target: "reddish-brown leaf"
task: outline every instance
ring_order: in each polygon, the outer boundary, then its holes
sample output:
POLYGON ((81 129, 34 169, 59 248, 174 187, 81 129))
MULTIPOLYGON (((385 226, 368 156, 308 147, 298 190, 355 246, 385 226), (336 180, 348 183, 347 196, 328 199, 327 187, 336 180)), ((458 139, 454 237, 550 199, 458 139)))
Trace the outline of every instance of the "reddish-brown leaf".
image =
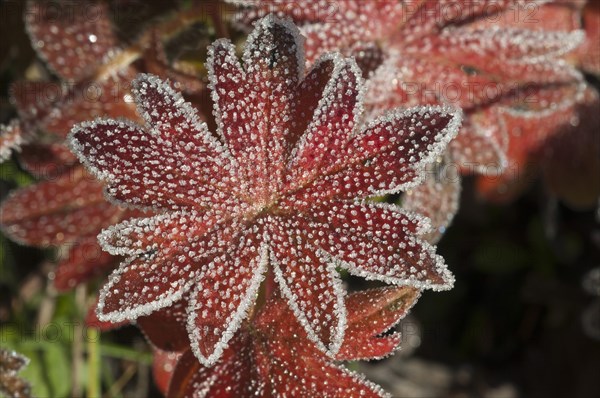
POLYGON ((28 0, 25 15, 26 26, 35 50, 41 58, 47 62, 48 66, 62 78, 66 80, 79 80, 91 71, 96 66, 114 51, 117 44, 110 19, 108 4, 102 1, 78 2, 67 2, 59 3, 43 0, 28 0))
POLYGON ((338 360, 378 359, 389 355, 399 347, 401 336, 398 332, 382 335, 395 325, 404 317, 420 296, 420 291, 411 287, 387 287, 352 293, 346 300, 349 315, 346 335, 342 347, 336 356, 338 360))
MULTIPOLYGON (((206 367, 216 363, 252 306, 267 268, 268 252, 277 283, 309 338, 322 350, 333 354, 340 348, 345 328, 344 298, 335 266, 349 264, 338 246, 317 238, 317 234, 337 235, 347 202, 414 186, 422 177, 424 165, 438 157, 460 126, 461 112, 447 107, 426 107, 392 112, 360 128, 363 81, 355 61, 336 55, 324 56, 304 79, 300 36, 292 24, 270 16, 258 22, 245 47, 242 67, 229 43, 219 39, 210 49, 208 68, 218 129, 215 137, 193 107, 167 83, 152 75, 142 75, 133 83, 133 93, 145 126, 107 119, 80 124, 71 132, 71 147, 94 174, 108 183, 108 195, 132 207, 153 209, 162 214, 126 222, 100 233, 101 244, 112 254, 129 257, 101 292, 99 318, 113 321, 132 320, 167 307, 189 292, 188 327, 194 354, 206 367), (323 214, 317 226, 301 221, 315 211, 323 214)), ((412 284, 421 288, 448 289, 453 279, 432 247, 415 239, 410 223, 398 225, 397 236, 389 236, 374 250, 364 242, 364 257, 377 256, 378 264, 366 264, 359 274, 397 284, 412 284), (383 259, 389 253, 394 261, 383 259)), ((364 220, 372 233, 385 235, 389 226, 385 220, 364 220)))
POLYGON ((0 212, 0 220, 4 232, 14 240, 28 245, 41 246, 56 245, 75 242, 82 236, 94 234, 102 228, 117 220, 122 210, 109 204, 104 200, 102 192, 102 184, 89 175, 82 167, 78 166, 66 171, 54 180, 46 181, 12 192, 2 204, 0 212))
POLYGON ((103 251, 99 245, 95 235, 80 237, 77 241, 62 249, 65 253, 59 255, 59 260, 54 273, 53 284, 58 291, 67 291, 73 288, 77 285, 88 281, 94 278, 106 275, 115 268, 120 260, 103 251))

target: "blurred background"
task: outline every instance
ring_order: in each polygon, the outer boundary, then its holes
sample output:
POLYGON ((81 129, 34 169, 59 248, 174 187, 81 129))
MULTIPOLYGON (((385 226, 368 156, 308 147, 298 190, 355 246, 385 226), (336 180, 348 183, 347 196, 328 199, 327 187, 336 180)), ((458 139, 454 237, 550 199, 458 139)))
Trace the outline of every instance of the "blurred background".
MULTIPOLYGON (((555 198, 536 176, 525 193, 511 203, 499 205, 482 200, 475 187, 475 180, 467 177, 464 181, 459 213, 439 243, 439 251, 456 277, 455 289, 441 293, 426 292, 407 318, 398 327, 404 334, 404 346, 399 353, 382 361, 347 365, 363 372, 397 397, 478 397, 495 398, 600 397, 600 223, 598 208, 574 211, 555 198)), ((84 325, 88 304, 86 298, 102 284, 99 280, 69 292, 59 294, 48 281, 58 254, 54 251, 22 246, 0 235, 0 346, 19 351, 32 360, 19 375, 33 384, 35 396, 67 397, 73 393, 73 371, 82 373, 80 392, 85 388, 90 365, 94 367, 107 397, 161 397, 151 378, 152 353, 144 338, 134 326, 127 326, 100 334, 84 325)), ((47 72, 33 51, 21 17, 24 2, 1 0, 0 8, 0 124, 6 124, 16 113, 9 99, 9 89, 12 82, 47 72)), ((149 21, 172 9, 170 2, 142 2, 130 0, 112 2, 123 21, 149 21)), ((0 199, 4 199, 12 189, 31 185, 35 179, 13 158, 0 165, 0 199)), ((127 39, 136 35, 129 24, 120 27, 119 34, 127 39)), ((364 281, 348 277, 347 282, 353 288, 367 287, 364 281)), ((589 74, 588 82, 600 90, 598 79, 589 74)))

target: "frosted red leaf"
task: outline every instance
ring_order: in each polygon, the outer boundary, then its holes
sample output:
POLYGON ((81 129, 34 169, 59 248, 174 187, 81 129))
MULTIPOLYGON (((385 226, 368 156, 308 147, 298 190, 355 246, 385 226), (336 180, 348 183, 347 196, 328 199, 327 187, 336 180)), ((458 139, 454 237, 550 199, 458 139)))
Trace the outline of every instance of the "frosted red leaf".
POLYGON ((420 297, 420 291, 410 287, 386 287, 351 293, 345 301, 348 308, 348 326, 344 341, 340 350, 336 356, 336 360, 347 361, 380 359, 391 354, 400 347, 401 337, 399 332, 386 333, 404 317, 420 297))
POLYGON ((58 5, 54 2, 42 0, 28 0, 24 14, 27 29, 33 47, 45 64, 59 76, 63 82, 19 82, 12 85, 11 98, 17 109, 19 118, 12 121, 6 126, 0 126, 0 160, 6 160, 12 150, 19 150, 21 146, 33 140, 39 131, 50 133, 63 140, 73 124, 98 116, 135 117, 133 107, 125 100, 128 93, 128 83, 132 78, 132 70, 118 61, 111 67, 107 67, 118 52, 118 43, 114 34, 107 3, 101 1, 83 2, 71 2, 58 5))
POLYGON ((505 112, 502 117, 503 122, 510 133, 510 138, 507 153, 509 165, 504 173, 493 177, 483 177, 478 180, 478 190, 488 199, 499 202, 511 201, 541 172, 550 190, 568 204, 575 208, 590 208, 596 205, 600 192, 600 183, 597 177, 600 170, 600 143, 597 132, 600 128, 600 119, 597 112, 599 104, 598 94, 595 90, 588 88, 574 102, 570 100, 553 112, 538 113, 515 109, 505 112))
POLYGON ((427 227, 419 218, 391 206, 385 207, 366 201, 369 197, 407 189, 421 183, 424 165, 435 159, 460 127, 460 112, 448 107, 423 107, 391 112, 361 127, 363 81, 355 61, 334 54, 321 58, 305 76, 302 43, 295 25, 269 16, 259 21, 248 39, 241 65, 230 42, 218 39, 209 50, 208 70, 218 128, 214 136, 200 119, 196 110, 165 82, 152 75, 140 75, 133 84, 138 111, 146 125, 103 119, 78 125, 71 133, 71 146, 91 172, 108 183, 107 194, 120 203, 139 208, 149 208, 162 213, 152 218, 134 219, 107 229, 100 235, 101 244, 109 253, 129 257, 112 276, 100 295, 99 318, 112 321, 131 320, 166 307, 189 293, 188 328, 194 353, 206 365, 214 364, 252 307, 267 268, 271 269, 284 297, 313 342, 323 350, 333 354, 339 350, 346 324, 342 285, 335 267, 340 266, 370 279, 437 290, 449 288, 454 280, 433 247, 417 238, 427 227), (345 249, 346 242, 355 242, 356 254, 345 249))
POLYGON ((111 21, 110 9, 106 1, 78 1, 61 3, 45 0, 28 0, 24 14, 26 25, 33 47, 49 69, 55 72, 61 81, 25 81, 12 84, 11 99, 15 106, 19 117, 5 126, 0 126, 0 160, 6 160, 12 151, 17 151, 24 145, 34 141, 39 133, 51 136, 50 140, 59 141, 64 139, 74 124, 97 117, 122 117, 135 120, 136 116, 130 93, 130 83, 138 71, 151 70, 159 75, 176 79, 176 84, 190 92, 197 93, 204 88, 203 82, 194 75, 176 70, 164 57, 161 40, 153 24, 131 45, 119 41, 111 21))
POLYGON ((448 157, 447 157, 429 165, 427 178, 423 184, 411 189, 404 194, 402 200, 402 208, 408 211, 412 211, 420 213, 429 219, 432 225, 431 231, 424 235, 427 240, 434 243, 438 241, 443 235, 451 223, 459 207, 459 201, 461 190, 461 179, 460 172, 456 164, 448 163, 448 157))
POLYGON ((102 228, 126 218, 141 214, 120 208, 106 201, 103 194, 103 185, 85 171, 81 165, 67 166, 60 162, 60 152, 48 152, 45 146, 39 145, 40 150, 46 149, 45 156, 36 154, 32 147, 28 147, 26 159, 33 161, 26 164, 41 172, 49 172, 45 181, 11 192, 0 207, 0 223, 3 233, 13 240, 25 245, 41 247, 62 246, 57 255, 57 267, 53 274, 55 287, 61 291, 69 289, 82 282, 104 274, 113 269, 119 260, 100 249, 95 237, 102 228), (62 165, 64 170, 55 175, 52 171, 55 167, 60 169, 62 165), (41 158, 42 163, 34 162, 41 158))
POLYGON ((95 67, 114 51, 118 42, 113 30, 110 20, 110 11, 107 3, 102 1, 74 2, 57 3, 44 0, 28 0, 25 12, 25 23, 33 46, 38 54, 59 77, 68 80, 79 80, 94 71, 95 67))
MULTIPOLYGON (((154 41, 148 44, 146 33, 132 46, 121 51, 111 21, 108 4, 103 1, 57 3, 43 0, 29 0, 24 14, 32 45, 50 69, 54 71, 62 81, 23 81, 12 84, 10 95, 19 116, 6 126, 0 126, 0 161, 6 160, 12 151, 20 151, 18 162, 42 182, 17 191, 2 205, 2 227, 7 234, 21 243, 44 247, 60 247, 57 260, 58 266, 53 274, 55 286, 60 290, 65 290, 115 267, 120 260, 101 251, 93 241, 102 228, 110 224, 137 214, 112 205, 103 198, 103 186, 93 178, 82 178, 78 160, 64 144, 64 139, 74 124, 101 116, 139 120, 131 95, 131 82, 138 68, 149 67, 161 37, 153 35, 154 41), (136 62, 143 54, 145 62, 136 62)), ((171 72, 164 60, 157 72, 178 78, 182 75, 171 72)), ((197 78, 194 85, 187 81, 186 87, 204 86, 197 78)))
MULTIPOLYGON (((168 397, 191 396, 209 396, 232 397, 251 396, 264 397, 287 396, 317 396, 340 397, 368 396, 377 397, 386 395, 379 387, 348 371, 335 362, 362 359, 380 359, 395 351, 400 344, 400 336, 398 332, 382 335, 399 322, 419 297, 419 290, 407 287, 387 287, 352 293, 345 300, 349 311, 347 332, 343 345, 335 358, 327 357, 309 342, 305 332, 282 299, 274 299, 267 302, 249 322, 244 324, 234 337, 222 357, 211 369, 199 363, 190 350, 186 348, 169 358, 162 352, 155 360, 155 369, 164 366, 170 369, 173 365, 172 357, 179 356, 169 383, 168 397)), ((152 327, 154 333, 148 335, 153 344, 155 339, 165 341, 158 328, 151 325, 155 314, 149 316, 147 325, 152 327)), ((174 325, 183 326, 177 321, 171 324, 163 320, 168 329, 162 333, 165 337, 174 331, 174 325)), ((167 373, 161 369, 158 382, 164 386, 167 373)))
MULTIPOLYGON (((528 0, 498 0, 382 1, 360 2, 354 1, 318 2, 303 0, 290 3, 284 0, 258 1, 227 1, 239 6, 235 21, 246 30, 251 21, 270 12, 292 18, 306 37, 305 48, 311 59, 327 51, 335 50, 356 57, 364 75, 368 77, 365 104, 369 117, 376 117, 387 109, 428 104, 450 104, 462 108, 465 113, 464 127, 449 146, 450 162, 456 163, 462 174, 496 175, 508 166, 506 153, 508 134, 498 116, 502 109, 518 106, 532 91, 544 89, 546 102, 537 104, 545 108, 557 105, 556 101, 565 99, 563 91, 567 89, 579 90, 583 78, 566 60, 585 39, 577 17, 578 6, 569 9, 542 1, 528 0)), ((434 216, 440 208, 456 210, 456 206, 446 206, 458 191, 439 188, 438 193, 446 192, 450 194, 413 202, 411 209, 434 216)), ((433 227, 445 229, 447 216, 451 219, 454 214, 444 213, 442 223, 433 227)))
MULTIPOLYGON (((225 0, 229 3, 240 6, 241 10, 236 14, 235 22, 242 28, 248 30, 251 26, 252 22, 271 13, 279 16, 292 18, 300 27, 301 33, 307 38, 306 55, 306 61, 311 64, 322 54, 329 51, 348 50, 357 43, 372 43, 394 31, 398 22, 404 20, 411 14, 411 10, 397 1, 366 1, 344 0, 333 2, 320 2, 305 0, 293 2, 282 0, 263 1, 257 0, 225 0)), ((347 56, 351 53, 343 51, 347 56)))

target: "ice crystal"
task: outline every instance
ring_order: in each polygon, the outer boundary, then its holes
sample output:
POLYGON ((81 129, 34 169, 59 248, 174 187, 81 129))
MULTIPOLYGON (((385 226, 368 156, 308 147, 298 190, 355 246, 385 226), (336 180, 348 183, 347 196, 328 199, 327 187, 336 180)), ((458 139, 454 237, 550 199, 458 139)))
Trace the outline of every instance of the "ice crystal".
POLYGON ((348 371, 333 362, 363 359, 378 359, 388 355, 398 348, 401 335, 397 332, 381 335, 401 320, 420 295, 417 289, 406 287, 388 287, 354 293, 348 296, 345 303, 348 308, 348 329, 342 346, 335 358, 329 358, 306 341, 305 331, 283 301, 277 298, 268 301, 250 322, 245 323, 233 338, 231 343, 214 367, 208 368, 198 362, 184 340, 176 337, 167 342, 169 335, 178 336, 184 325, 176 318, 182 314, 181 310, 163 310, 146 317, 142 329, 147 335, 151 343, 158 347, 154 365, 156 375, 161 386, 168 385, 167 397, 192 396, 221 396, 225 397, 316 396, 339 397, 360 396, 379 397, 385 394, 379 387, 348 371), (163 349, 177 349, 176 353, 166 353, 163 349), (153 326, 158 321, 164 327, 153 326))
MULTIPOLYGON (((465 115, 464 127, 449 146, 450 162, 455 163, 462 173, 495 176, 509 166, 506 154, 509 133, 502 124, 501 113, 506 107, 513 107, 529 97, 532 90, 544 89, 558 92, 544 107, 548 108, 565 99, 561 95, 564 86, 579 88, 583 77, 562 59, 584 41, 584 33, 574 18, 556 18, 557 10, 545 13, 536 24, 525 17, 532 8, 546 12, 545 1, 527 0, 489 0, 475 1, 451 0, 429 1, 353 1, 321 2, 302 0, 291 3, 284 0, 254 1, 226 0, 240 7, 235 19, 239 26, 248 30, 250 22, 270 12, 292 18, 306 37, 305 49, 310 61, 325 51, 335 50, 355 57, 368 79, 364 105, 371 117, 391 108, 431 104, 450 104, 464 109, 465 115), (554 19, 574 22, 568 26, 554 23, 554 19)), ((415 195, 404 203, 407 209, 432 215, 444 210, 448 213, 435 217, 434 228, 444 230, 454 214, 448 212, 457 208, 458 190, 439 186, 435 190, 437 195, 415 195)), ((544 124, 542 128, 551 131, 553 126, 544 124)))
POLYGON ((422 220, 393 206, 378 205, 365 200, 372 196, 397 192, 417 185, 423 178, 423 166, 438 157, 460 126, 460 112, 448 107, 433 106, 393 111, 361 127, 363 80, 355 61, 333 54, 322 57, 304 77, 302 43, 294 24, 268 16, 257 23, 246 44, 242 66, 230 42, 218 39, 209 50, 208 70, 218 128, 213 136, 194 108, 167 83, 151 75, 140 75, 133 84, 136 103, 146 125, 105 119, 80 124, 71 131, 71 146, 90 171, 108 184, 107 195, 119 203, 161 213, 151 218, 133 219, 107 229, 99 237, 104 250, 128 257, 101 292, 98 318, 115 321, 137 318, 172 304, 186 293, 192 294, 188 310, 188 329, 195 354, 206 366, 215 363, 251 307, 269 264, 282 293, 310 338, 319 348, 332 354, 339 350, 346 324, 343 294, 335 267, 340 266, 356 274, 394 284, 441 290, 449 288, 454 280, 434 248, 417 238, 426 228, 422 220))
POLYGON ((85 325, 88 327, 95 328, 101 331, 109 331, 121 328, 121 327, 132 324, 128 321, 116 322, 117 323, 100 321, 97 316, 97 310, 98 300, 89 308, 85 318, 85 325))
POLYGON ((29 363, 29 359, 13 351, 2 348, 0 348, 0 393, 7 394, 7 396, 17 398, 26 398, 31 397, 31 387, 28 382, 19 377, 18 373, 29 363))
POLYGON ((0 125, 0 162, 7 160, 10 156, 13 150, 19 150, 24 141, 23 132, 21 131, 21 127, 16 120, 12 120, 8 125, 0 125))

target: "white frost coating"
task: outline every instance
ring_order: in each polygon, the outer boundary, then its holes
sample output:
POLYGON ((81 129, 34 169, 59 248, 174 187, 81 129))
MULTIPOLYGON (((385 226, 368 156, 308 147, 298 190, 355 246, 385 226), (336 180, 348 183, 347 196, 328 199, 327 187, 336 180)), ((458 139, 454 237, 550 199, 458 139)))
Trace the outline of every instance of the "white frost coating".
MULTIPOLYGON (((441 276, 444 281, 442 284, 435 284, 428 280, 406 279, 392 277, 370 272, 364 269, 359 268, 352 264, 334 257, 340 267, 346 269, 350 274, 362 277, 368 280, 377 280, 389 284, 400 286, 411 286, 421 290, 428 289, 435 291, 444 291, 452 289, 454 285, 455 279, 453 275, 447 267, 443 258, 438 255, 434 256, 436 263, 435 268, 437 273, 441 276)), ((433 247, 424 241, 420 241, 424 249, 434 251, 433 247)))
MULTIPOLYGON (((113 255, 120 256, 134 256, 159 249, 158 243, 156 242, 149 246, 141 247, 138 242, 129 238, 130 234, 144 235, 152 233, 174 220, 183 217, 188 217, 189 215, 182 212, 172 212, 174 213, 159 214, 152 217, 145 217, 129 219, 118 224, 110 226, 100 232, 98 236, 98 242, 103 250, 113 255)), ((177 231, 166 230, 161 238, 166 239, 170 237, 170 232, 177 233, 177 231)))
POLYGON ((213 151, 219 154, 226 156, 231 161, 233 160, 228 153, 226 147, 223 147, 220 142, 211 135, 205 122, 201 120, 196 109, 190 102, 185 101, 181 93, 173 90, 168 80, 164 81, 157 76, 150 74, 139 74, 132 83, 132 92, 134 96, 138 112, 146 122, 150 133, 160 136, 162 124, 170 131, 174 130, 179 136, 173 137, 173 142, 182 137, 184 133, 191 133, 194 137, 200 136, 204 144, 213 151), (167 108, 168 115, 153 115, 152 113, 157 111, 157 108, 167 108), (183 117, 184 121, 182 124, 173 125, 173 123, 167 123, 177 117, 183 117), (157 104, 158 99, 150 97, 148 91, 153 90, 162 98, 157 104), (167 121, 158 120, 158 118, 163 119, 167 121))
POLYGON ((469 27, 453 28, 446 28, 440 36, 447 41, 447 45, 470 50, 477 54, 493 56, 513 62, 532 61, 542 61, 548 58, 561 56, 575 49, 582 44, 585 38, 585 31, 577 30, 567 32, 557 31, 541 31, 529 29, 504 27, 499 26, 473 29, 469 27))
MULTIPOLYGON (((222 201, 229 195, 227 185, 233 180, 234 168, 233 160, 229 158, 225 152, 216 148, 216 141, 201 132, 194 131, 181 138, 176 134, 160 136, 148 133, 140 126, 128 121, 104 119, 98 119, 92 122, 85 122, 75 126, 71 131, 68 138, 70 147, 90 172, 100 179, 109 183, 106 190, 108 197, 118 203, 123 202, 130 207, 159 211, 167 209, 178 210, 195 203, 204 206, 222 201), (210 145, 210 139, 214 140, 215 145, 210 145)), ((181 123, 174 123, 173 128, 176 132, 181 123)), ((173 113, 165 113, 166 117, 173 117, 173 113)), ((164 111, 164 107, 158 107, 158 111, 164 111)))
MULTIPOLYGON (((141 136, 145 134, 143 126, 127 119, 96 118, 95 120, 82 122, 73 126, 66 139, 66 143, 71 150, 88 171, 99 180, 109 183, 114 183, 120 176, 113 170, 105 167, 105 161, 103 158, 106 154, 102 149, 102 144, 95 135, 94 129, 105 128, 111 129, 107 136, 117 136, 129 130, 141 136), (89 155, 85 155, 86 144, 81 142, 77 137, 79 135, 84 135, 95 139, 97 145, 93 147, 87 146, 90 151, 89 155)), ((160 211, 159 207, 150 206, 146 206, 117 199, 113 196, 119 189, 111 188, 110 185, 105 188, 105 197, 107 201, 117 206, 133 209, 148 210, 156 212, 160 211)))
POLYGON ((161 132, 161 126, 170 133, 174 130, 175 136, 169 137, 173 143, 179 144, 180 140, 199 137, 206 148, 220 158, 220 162, 227 162, 234 165, 236 160, 229 152, 226 145, 224 146, 209 132, 207 124, 201 120, 196 109, 190 102, 185 101, 181 93, 173 90, 168 80, 164 81, 158 77, 150 74, 139 74, 132 84, 132 88, 138 112, 146 122, 150 133, 159 136, 165 136, 161 132), (156 98, 151 98, 148 93, 152 88, 158 95, 162 97, 162 101, 158 103, 156 98), (170 122, 177 117, 181 117, 185 120, 178 125, 170 122), (165 115, 151 115, 157 111, 157 107, 169 114, 165 115), (157 118, 166 119, 166 121, 158 121, 157 118))
POLYGON ((114 285, 121 279, 121 275, 127 271, 134 258, 132 258, 123 262, 118 269, 114 271, 109 277, 108 283, 101 289, 98 304, 96 310, 96 315, 100 321, 116 323, 124 321, 133 321, 141 316, 145 316, 161 309, 167 307, 180 300, 193 283, 193 279, 177 285, 175 289, 167 290, 166 292, 159 295, 152 301, 134 306, 124 307, 109 313, 104 313, 105 301, 108 295, 116 294, 113 290, 114 285))
POLYGON ((412 218, 409 212, 395 210, 388 206, 374 206, 366 204, 346 204, 344 209, 333 207, 332 214, 324 216, 331 219, 331 228, 336 227, 333 239, 325 235, 318 245, 341 266, 356 275, 385 282, 394 285, 407 285, 422 289, 445 290, 451 288, 454 279, 440 256, 436 255, 434 247, 417 237, 418 232, 423 232, 420 222, 421 217, 412 218), (401 230, 412 220, 417 222, 416 234, 401 230), (444 282, 434 283, 424 270, 429 270, 444 282), (353 221, 366 219, 362 224, 353 221))
POLYGON ((233 5, 244 6, 255 6, 260 4, 261 0, 225 0, 227 4, 228 3, 233 5))
POLYGON ((314 145, 313 141, 318 127, 321 127, 324 122, 328 122, 328 118, 331 107, 335 104, 339 104, 340 99, 334 95, 344 87, 348 87, 347 89, 356 89, 358 94, 354 99, 355 103, 352 113, 352 119, 346 122, 351 128, 348 132, 337 126, 332 126, 337 130, 332 132, 340 135, 339 139, 349 139, 360 127, 358 122, 364 111, 363 104, 365 93, 365 86, 360 69, 353 58, 344 58, 338 53, 327 53, 317 59, 310 70, 317 70, 326 62, 332 61, 333 65, 333 70, 320 98, 311 120, 304 134, 300 137, 299 141, 292 151, 287 169, 293 169, 302 155, 307 146, 314 145), (341 73, 350 71, 350 76, 341 73), (350 78, 354 78, 353 82, 350 78))
POLYGON ((275 26, 283 27, 292 38, 295 44, 296 50, 296 60, 297 66, 296 71, 298 72, 296 77, 299 81, 304 75, 304 64, 303 60, 305 59, 304 48, 304 38, 300 33, 297 26, 288 18, 282 18, 278 17, 273 14, 270 14, 256 22, 253 30, 248 36, 244 50, 243 59, 245 65, 249 65, 252 58, 253 52, 257 47, 256 43, 261 35, 263 35, 271 28, 275 26))
POLYGON ((228 143, 224 132, 225 126, 222 115, 226 111, 220 107, 219 95, 217 87, 219 76, 216 72, 216 67, 222 67, 222 65, 215 65, 216 52, 222 51, 226 53, 225 59, 228 66, 234 69, 239 75, 242 81, 246 81, 246 74, 241 65, 235 51, 235 46, 231 43, 229 39, 222 38, 215 41, 208 48, 206 67, 208 72, 208 85, 213 103, 213 113, 217 126, 217 134, 227 147, 228 143))
MULTIPOLYGON (((268 237, 264 234, 259 250, 257 265, 251 262, 249 266, 254 268, 252 278, 241 302, 234 312, 225 320, 226 328, 217 344, 215 345, 214 350, 208 357, 204 356, 199 348, 198 341, 202 338, 195 323, 200 308, 196 299, 198 291, 194 291, 189 302, 188 311, 187 329, 190 337, 191 347, 195 355, 202 364, 208 367, 212 366, 218 361, 229 342, 239 328, 242 322, 246 317, 251 306, 254 302, 260 285, 263 280, 269 261, 269 250, 268 237)), ((198 290, 203 288, 201 281, 198 281, 198 290)), ((207 266, 208 271, 213 267, 214 263, 207 266)))
POLYGON ((395 204, 382 202, 377 202, 362 200, 364 201, 358 201, 357 203, 363 206, 370 207, 379 208, 383 209, 392 213, 396 213, 400 215, 404 216, 418 225, 418 227, 415 233, 417 235, 423 235, 431 232, 433 227, 429 218, 423 215, 413 211, 407 210, 404 208, 395 204))
POLYGON ((385 391, 382 387, 375 383, 369 380, 362 374, 350 371, 344 367, 332 365, 332 366, 337 368, 354 380, 358 383, 366 386, 372 390, 376 393, 382 398, 392 398, 391 394, 385 391))
POLYGON ((549 116, 559 111, 565 110, 583 101, 588 86, 586 82, 579 79, 583 79, 582 75, 577 71, 573 69, 574 75, 578 80, 572 84, 576 84, 577 93, 573 96, 569 96, 559 103, 554 103, 546 109, 540 110, 524 110, 512 108, 507 106, 502 108, 500 111, 516 117, 520 117, 529 119, 544 118, 549 116))
MULTIPOLYGON (((463 114, 462 110, 449 106, 444 105, 440 106, 421 106, 410 108, 405 110, 399 109, 391 110, 374 120, 369 121, 363 130, 362 134, 369 130, 376 128, 379 124, 392 123, 396 120, 408 118, 418 122, 424 118, 427 119, 437 116, 451 116, 450 120, 444 129, 440 130, 433 139, 433 144, 429 145, 426 151, 418 161, 410 165, 417 173, 416 178, 412 180, 389 189, 375 191, 371 193, 371 196, 381 196, 405 191, 422 183, 426 176, 425 169, 426 165, 435 161, 445 150, 448 144, 458 133, 462 123, 463 114)), ((404 141, 408 144, 414 144, 413 140, 409 141, 404 141)))
POLYGON ((100 126, 114 129, 111 134, 119 134, 126 129, 131 129, 143 134, 143 127, 127 119, 121 119, 97 118, 92 121, 87 121, 77 124, 72 128, 67 137, 67 142, 71 150, 90 173, 100 180, 108 182, 115 177, 109 170, 102 171, 96 164, 98 150, 95 148, 90 156, 85 156, 84 151, 85 147, 76 136, 80 134, 84 135, 93 136, 95 130, 100 126))
MULTIPOLYGON (((335 306, 335 315, 337 319, 337 324, 331 336, 331 342, 328 348, 321 340, 311 324, 301 306, 304 307, 310 303, 299 303, 296 295, 291 289, 286 278, 279 262, 271 250, 270 262, 273 269, 273 273, 283 295, 286 299, 289 306, 299 322, 305 330, 309 339, 323 352, 332 357, 338 352, 343 342, 347 321, 345 303, 344 305, 345 292, 341 280, 337 274, 334 262, 328 262, 324 264, 318 264, 321 266, 325 265, 326 272, 329 274, 336 301, 335 306)), ((322 260, 326 261, 325 257, 321 256, 322 260)), ((312 303, 313 307, 317 303, 312 303)))
POLYGON ((314 80, 312 88, 325 86, 325 93, 313 89, 315 110, 310 120, 294 120, 295 113, 289 109, 302 78, 302 47, 297 30, 286 21, 267 16, 248 40, 243 70, 230 42, 219 40, 209 50, 208 69, 218 127, 225 149, 199 120, 195 110, 166 83, 151 75, 138 76, 133 91, 146 127, 129 122, 101 119, 75 126, 69 136, 69 144, 88 169, 109 184, 108 193, 138 207, 146 203, 163 212, 156 216, 131 220, 104 230, 99 237, 102 247, 113 254, 131 256, 111 277, 101 294, 99 312, 113 311, 98 316, 101 320, 117 321, 135 318, 171 304, 197 283, 194 297, 187 310, 187 324, 195 356, 208 367, 216 362, 249 311, 271 256, 274 275, 293 312, 317 347, 331 356, 340 350, 347 322, 342 284, 335 268, 341 258, 366 278, 433 289, 448 288, 454 280, 432 248, 414 237, 430 229, 426 220, 392 206, 350 202, 354 199, 398 190, 418 182, 402 184, 441 152, 460 127, 461 113, 449 107, 431 106, 391 112, 360 130, 357 126, 362 110, 364 83, 355 62, 334 54, 322 57, 316 66, 318 78, 333 70, 328 82, 314 80), (285 184, 298 182, 285 166, 289 159, 285 138, 286 130, 310 122, 309 130, 293 132, 302 138, 295 154, 308 153, 298 177, 308 179, 303 172, 316 172, 310 167, 312 154, 323 163, 323 170, 333 164, 344 170, 317 173, 314 181, 306 181, 304 197, 285 184), (213 330, 215 346, 204 345, 208 330, 199 328, 210 319, 224 326, 213 330), (270 239, 244 235, 259 225, 271 234, 270 239), (352 227, 357 231, 372 235, 371 241, 353 240, 352 227), (338 234, 357 247, 356 253, 334 239, 338 234), (231 243, 241 236, 248 238, 242 252, 231 243), (280 38, 269 29, 276 24, 290 35, 280 38), (313 210, 319 221, 303 220, 298 214, 309 215, 313 210), (281 62, 267 58, 275 52, 283 54, 281 62), (444 283, 430 282, 429 275, 444 283), (123 277, 129 269, 130 283, 123 277), (274 227, 282 230, 280 234, 272 233, 274 227), (228 292, 218 293, 224 285, 228 292))
POLYGON ((273 16, 269 16, 256 23, 256 28, 249 36, 246 43, 243 56, 244 61, 243 70, 232 46, 228 41, 220 40, 210 47, 207 65, 209 73, 209 85, 214 105, 213 112, 216 118, 218 134, 227 145, 239 164, 240 190, 256 200, 271 201, 269 195, 279 186, 285 163, 282 159, 286 150, 286 142, 284 138, 288 135, 293 112, 291 100, 303 73, 303 42, 296 27, 287 20, 282 20, 273 16))
POLYGON ((21 150, 21 146, 27 142, 24 138, 22 134, 21 128, 17 120, 13 120, 7 125, 0 125, 0 163, 1 163, 9 159, 13 151, 17 151, 17 152, 21 150))

